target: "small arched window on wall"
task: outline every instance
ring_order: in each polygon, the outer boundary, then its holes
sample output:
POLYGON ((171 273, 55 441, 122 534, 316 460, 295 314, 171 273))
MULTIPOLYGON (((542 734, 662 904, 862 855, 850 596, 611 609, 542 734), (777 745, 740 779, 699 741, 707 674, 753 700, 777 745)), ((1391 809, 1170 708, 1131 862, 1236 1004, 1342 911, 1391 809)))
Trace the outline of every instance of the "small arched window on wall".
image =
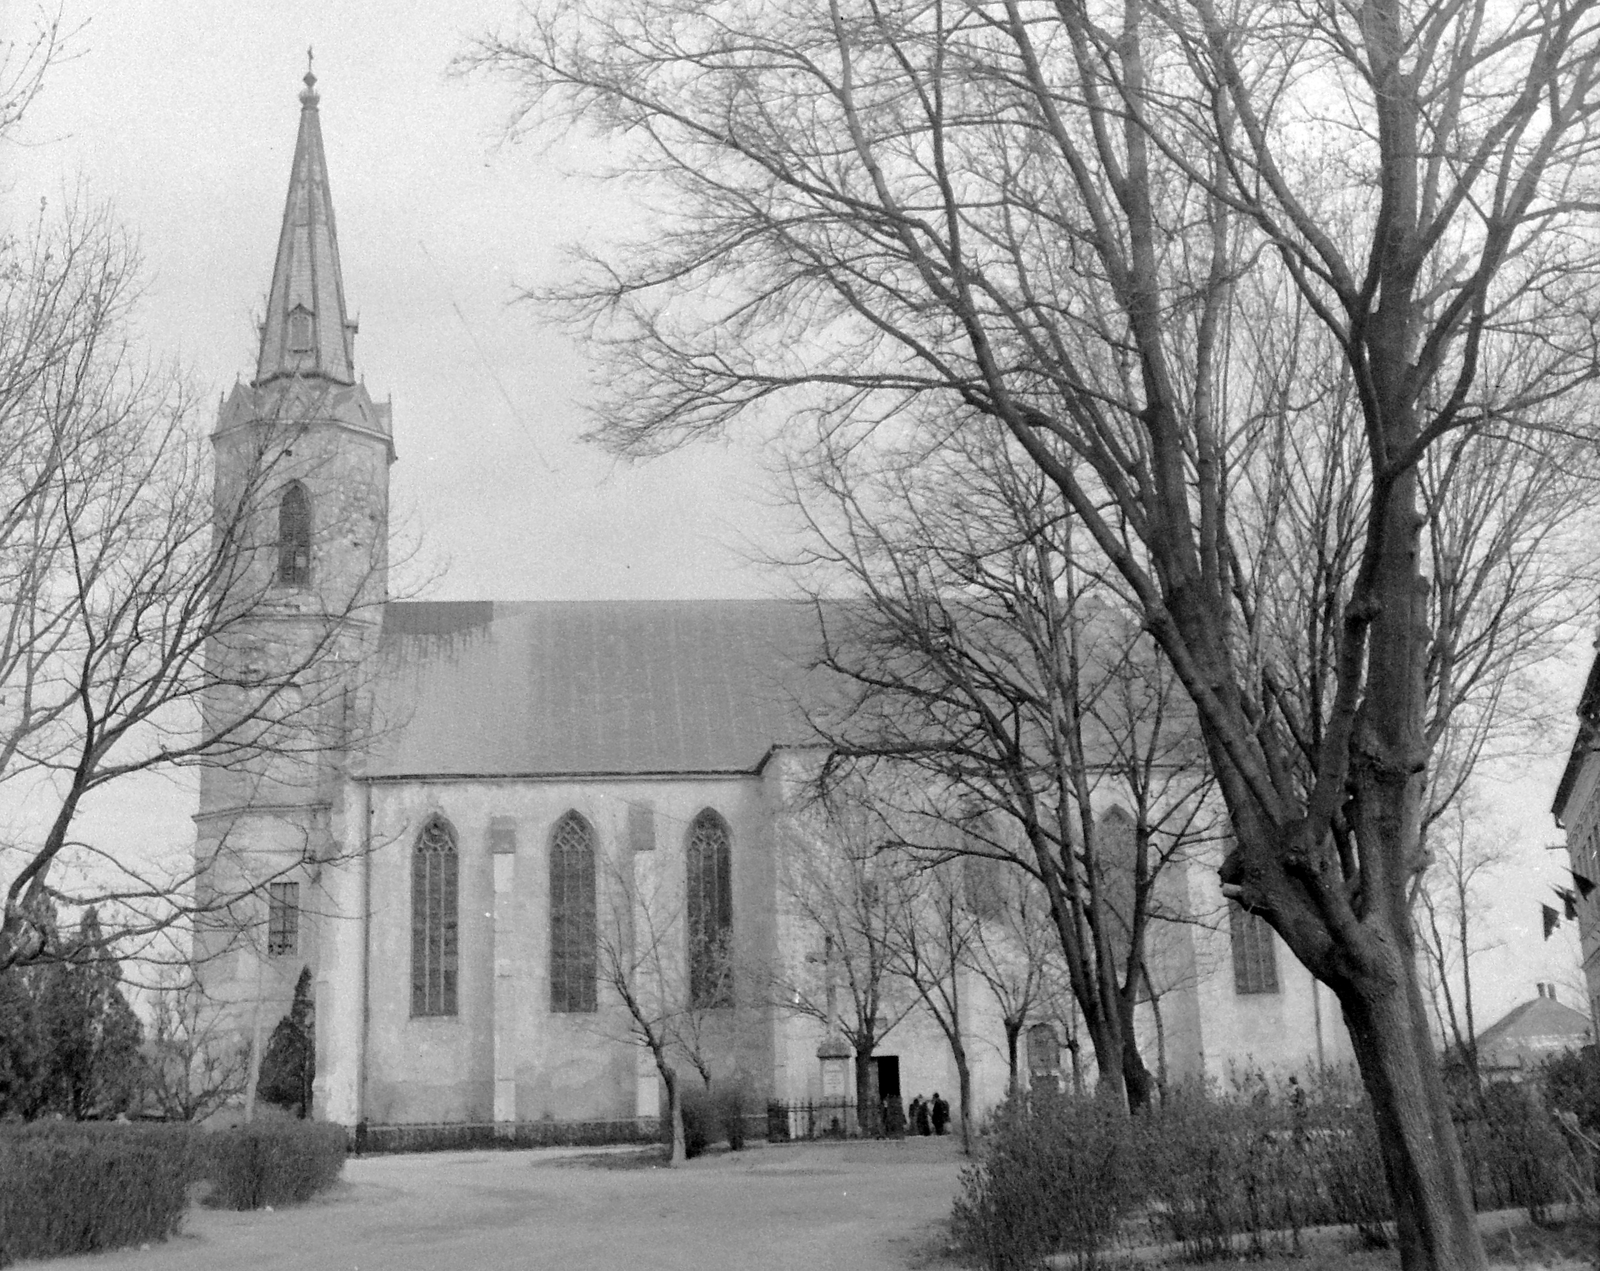
POLYGON ((592 826, 574 810, 561 817, 552 833, 550 852, 550 1010, 558 1014, 596 1011, 596 942, 595 841, 592 826))
POLYGON ((278 560, 277 579, 280 585, 299 588, 309 587, 311 580, 311 514, 309 497, 303 485, 296 480, 285 487, 280 503, 278 519, 278 560))
POLYGON ((731 865, 731 834, 725 821, 709 808, 698 814, 690 828, 687 856, 687 902, 690 1005, 705 1009, 733 1005, 731 951, 732 916, 731 865))
POLYGON ((413 856, 411 1015, 416 1016, 456 1015, 457 1009, 458 939, 458 857, 455 832, 445 817, 435 814, 426 822, 416 840, 413 856))

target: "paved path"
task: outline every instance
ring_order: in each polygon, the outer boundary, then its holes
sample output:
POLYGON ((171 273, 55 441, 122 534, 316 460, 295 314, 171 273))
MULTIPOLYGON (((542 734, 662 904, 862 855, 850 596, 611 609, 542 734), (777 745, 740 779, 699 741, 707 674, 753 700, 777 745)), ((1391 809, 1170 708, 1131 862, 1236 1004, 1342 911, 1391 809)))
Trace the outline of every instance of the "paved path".
POLYGON ((899 1271, 940 1236, 963 1163, 953 1138, 850 1144, 755 1145, 745 1152, 699 1159, 681 1168, 602 1168, 576 1162, 572 1150, 437 1153, 351 1159, 337 1188, 308 1205, 269 1214, 192 1210, 181 1236, 153 1247, 28 1265, 60 1271, 361 1271, 489 1271, 549 1268, 580 1271, 899 1271))

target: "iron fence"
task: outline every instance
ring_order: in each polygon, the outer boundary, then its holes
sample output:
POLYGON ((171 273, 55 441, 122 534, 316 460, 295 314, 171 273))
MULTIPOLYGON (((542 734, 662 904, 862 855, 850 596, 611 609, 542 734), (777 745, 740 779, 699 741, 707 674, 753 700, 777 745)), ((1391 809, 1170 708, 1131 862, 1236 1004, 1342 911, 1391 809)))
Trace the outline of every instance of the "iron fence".
POLYGON ((853 1100, 835 1099, 813 1101, 769 1101, 767 1106, 766 1137, 769 1142, 841 1137, 857 1132, 856 1106, 853 1100))
POLYGON ((563 1146, 590 1146, 657 1143, 661 1139, 657 1119, 648 1117, 615 1120, 506 1122, 498 1123, 440 1123, 358 1124, 351 1133, 351 1151, 361 1154, 488 1148, 521 1148, 563 1146))

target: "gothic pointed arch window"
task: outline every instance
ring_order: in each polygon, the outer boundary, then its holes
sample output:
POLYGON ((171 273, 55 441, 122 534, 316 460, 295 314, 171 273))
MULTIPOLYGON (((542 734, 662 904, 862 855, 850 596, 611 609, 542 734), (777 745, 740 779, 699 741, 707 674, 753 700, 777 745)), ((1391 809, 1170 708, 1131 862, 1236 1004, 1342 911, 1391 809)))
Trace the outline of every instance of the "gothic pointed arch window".
POLYGON ((458 858, 456 833, 447 818, 434 813, 423 826, 415 842, 412 864, 412 979, 411 1012, 413 1016, 457 1015, 458 939, 458 858))
POLYGON ((278 514, 278 557, 277 580, 281 585, 299 588, 309 587, 311 579, 311 512, 309 496, 304 486, 299 481, 292 481, 285 488, 281 497, 278 514))
POLYGON ((575 811, 569 811, 558 821, 552 833, 550 845, 549 925, 550 929, 550 1011, 557 1013, 583 1013, 596 1011, 596 874, 595 835, 591 824, 575 811))
POLYGON ((731 936, 732 932, 731 834, 725 820, 709 807, 698 814, 690 827, 687 852, 687 917, 688 921, 690 1002, 696 1008, 732 1006, 731 936))

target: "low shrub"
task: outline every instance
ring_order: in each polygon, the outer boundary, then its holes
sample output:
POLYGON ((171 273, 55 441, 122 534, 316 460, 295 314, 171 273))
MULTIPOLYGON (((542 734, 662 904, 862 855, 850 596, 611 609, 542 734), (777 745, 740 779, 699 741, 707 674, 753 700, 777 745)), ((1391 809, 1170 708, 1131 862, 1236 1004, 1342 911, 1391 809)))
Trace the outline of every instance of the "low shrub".
POLYGON ((1340 1223, 1354 1223, 1372 1244, 1387 1242, 1390 1209, 1371 1112, 1355 1086, 1334 1080, 1273 1090, 1259 1077, 1248 1077, 1226 1098, 1205 1090, 1173 1091, 1161 1106, 1131 1118, 1098 1102, 1047 1094, 1012 1101, 990 1120, 981 1159, 964 1173, 951 1224, 957 1243, 970 1258, 993 1271, 1030 1268, 1060 1250, 1075 1255, 1078 1266, 1091 1266, 1120 1237, 1177 1241, 1188 1259, 1223 1258, 1298 1247, 1304 1227, 1340 1223))
POLYGON ((747 1130, 746 1113, 755 1104, 744 1084, 736 1082, 718 1083, 708 1088, 701 1082, 686 1082, 680 1088, 686 1155, 691 1158, 701 1155, 713 1144, 726 1141, 731 1150, 738 1151, 745 1147, 747 1130))
POLYGON ((723 1137, 732 1151, 741 1151, 745 1147, 746 1135, 746 1114, 749 1107, 754 1105, 748 1091, 742 1084, 736 1082, 717 1086, 712 1091, 718 1121, 723 1137))
POLYGON ((1522 1207, 1537 1224, 1547 1220, 1551 1206, 1567 1198, 1568 1186, 1577 1168, 1564 1136, 1535 1091, 1516 1085, 1496 1083, 1483 1087, 1481 1116, 1465 1123, 1460 1136, 1474 1180, 1478 1208, 1522 1207))
POLYGON ((1143 1154, 1158 1218, 1191 1260, 1231 1256, 1239 1241, 1256 1257, 1282 1242, 1292 1246, 1313 1205, 1308 1165, 1285 1108, 1268 1102, 1220 1101, 1186 1093, 1143 1120, 1141 1138, 1148 1147, 1143 1154))
MULTIPOLYGON (((680 1085, 679 1099, 683 1125, 685 1153, 688 1158, 694 1158, 704 1153, 716 1136, 717 1114, 710 1093, 704 1085, 692 1082, 685 1082, 680 1085)), ((670 1126, 664 1126, 664 1132, 670 1135, 670 1126)))
POLYGON ((1600 1056, 1592 1044, 1574 1052, 1565 1052, 1547 1060, 1540 1075, 1547 1103, 1550 1108, 1573 1114, 1581 1128, 1592 1135, 1600 1130, 1600 1056))
POLYGON ((107 1123, 38 1122, 0 1127, 0 1267, 17 1260, 97 1251, 164 1239, 178 1232, 186 1206, 186 1190, 196 1171, 195 1135, 188 1126, 107 1123))
POLYGON ((342 1170, 346 1152, 346 1132, 340 1125, 295 1121, 260 1121, 207 1135, 206 1174, 215 1185, 206 1202, 220 1208, 243 1210, 302 1203, 335 1181, 342 1170))
POLYGON ((1118 1109, 1102 1102, 1038 1092, 1010 1101, 994 1115, 988 1128, 988 1146, 980 1160, 963 1171, 951 1226, 957 1247, 990 1271, 1017 1271, 1037 1265, 1045 1256, 1063 1249, 1073 1252, 1079 1267, 1094 1267, 1122 1223, 1145 1199, 1132 1121, 1118 1109))

